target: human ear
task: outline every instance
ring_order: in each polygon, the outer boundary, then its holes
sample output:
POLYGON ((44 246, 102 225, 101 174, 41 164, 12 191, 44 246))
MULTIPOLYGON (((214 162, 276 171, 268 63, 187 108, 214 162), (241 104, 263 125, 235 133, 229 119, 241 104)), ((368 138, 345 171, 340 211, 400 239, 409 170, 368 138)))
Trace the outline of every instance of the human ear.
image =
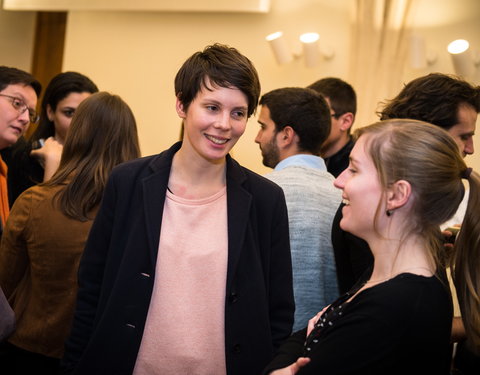
POLYGON ((290 145, 293 141, 296 134, 292 127, 290 126, 286 126, 282 129, 281 134, 281 141, 283 145, 290 145))
POLYGON ((390 187, 387 192, 387 210, 394 210, 401 207, 405 206, 408 202, 411 196, 412 191, 411 190, 411 185, 408 181, 404 180, 399 180, 394 183, 390 187))
POLYGON ((350 129, 353 124, 354 120, 354 116, 352 113, 348 112, 341 116, 341 121, 340 130, 346 132, 350 129))
POLYGON ((176 102, 176 110, 179 117, 183 119, 186 118, 186 111, 184 110, 184 106, 182 102, 181 101, 177 95, 176 102))
POLYGON ((54 112, 51 107, 50 104, 47 104, 46 110, 48 119, 49 121, 53 121, 54 116, 54 112))

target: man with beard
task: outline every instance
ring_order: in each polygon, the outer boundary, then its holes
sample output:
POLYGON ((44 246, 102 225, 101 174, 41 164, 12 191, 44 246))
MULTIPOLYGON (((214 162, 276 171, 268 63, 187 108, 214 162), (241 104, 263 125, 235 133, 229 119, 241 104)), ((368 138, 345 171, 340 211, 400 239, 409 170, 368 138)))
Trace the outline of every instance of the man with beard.
POLYGON ((322 145, 330 133, 331 122, 330 110, 324 98, 314 90, 303 88, 282 88, 267 93, 260 100, 261 108, 258 121, 261 126, 255 141, 260 146, 264 165, 275 170, 265 176, 282 187, 284 191, 288 210, 296 310, 293 330, 295 331, 305 326, 316 313, 335 299, 338 295, 336 272, 330 234, 332 220, 341 199, 341 194, 333 185, 334 178, 327 170, 323 159, 319 156, 322 145))

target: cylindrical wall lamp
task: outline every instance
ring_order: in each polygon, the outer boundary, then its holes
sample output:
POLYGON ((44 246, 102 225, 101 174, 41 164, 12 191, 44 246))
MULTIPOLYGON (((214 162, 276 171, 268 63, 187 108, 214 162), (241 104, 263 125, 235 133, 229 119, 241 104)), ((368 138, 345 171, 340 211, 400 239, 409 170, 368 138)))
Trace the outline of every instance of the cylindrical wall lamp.
POLYGON ((469 42, 463 39, 459 39, 452 42, 448 45, 447 49, 451 56, 454 68, 456 74, 465 78, 469 76, 473 68, 473 61, 470 55, 469 42))
POLYGON ((289 49, 281 31, 278 31, 267 36, 266 39, 269 43, 271 47, 274 54, 276 60, 278 64, 285 64, 291 62, 293 58, 292 54, 289 49))
POLYGON ((426 46, 424 38, 418 35, 410 35, 410 63, 413 69, 422 69, 426 67, 427 63, 426 50, 426 46))
POLYGON ((319 62, 320 58, 319 37, 319 33, 305 33, 300 36, 300 40, 303 45, 303 52, 305 60, 305 65, 308 67, 312 67, 316 66, 319 62))

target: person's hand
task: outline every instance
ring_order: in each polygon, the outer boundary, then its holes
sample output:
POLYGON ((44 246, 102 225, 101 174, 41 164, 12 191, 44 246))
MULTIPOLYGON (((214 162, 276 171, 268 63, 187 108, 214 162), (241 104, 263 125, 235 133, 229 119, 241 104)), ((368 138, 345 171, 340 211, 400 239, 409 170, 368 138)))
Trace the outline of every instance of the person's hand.
POLYGON ((284 368, 276 370, 270 373, 269 375, 294 375, 303 367, 310 362, 310 358, 306 357, 299 357, 296 362, 284 368))
POLYGON ((60 163, 61 156, 63 149, 63 145, 58 142, 54 137, 50 137, 46 139, 43 147, 31 151, 31 156, 36 158, 45 170, 44 175, 44 181, 47 181, 54 174, 58 167, 60 163))
POLYGON ((456 237, 460 229, 460 224, 458 224, 451 227, 449 227, 442 231, 442 235, 444 236, 444 246, 446 253, 446 259, 448 260, 452 256, 453 246, 456 239, 456 237))
POLYGON ((328 304, 325 308, 324 308, 312 318, 309 321, 307 327, 307 332, 306 337, 308 337, 314 328, 314 327, 316 323, 329 306, 328 304))

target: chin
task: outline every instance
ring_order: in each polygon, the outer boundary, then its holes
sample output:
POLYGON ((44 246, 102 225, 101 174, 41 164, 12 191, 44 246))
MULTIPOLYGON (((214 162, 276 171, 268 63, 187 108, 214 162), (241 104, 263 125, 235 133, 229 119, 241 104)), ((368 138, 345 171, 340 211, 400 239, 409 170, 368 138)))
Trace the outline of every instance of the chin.
POLYGON ((339 224, 339 227, 344 231, 348 231, 343 223, 344 223, 344 220, 342 219, 339 224))
POLYGON ((345 220, 345 218, 342 218, 339 224, 339 226, 343 231, 351 233, 357 236, 358 235, 354 233, 354 230, 352 230, 352 227, 348 225, 348 220, 345 220))

